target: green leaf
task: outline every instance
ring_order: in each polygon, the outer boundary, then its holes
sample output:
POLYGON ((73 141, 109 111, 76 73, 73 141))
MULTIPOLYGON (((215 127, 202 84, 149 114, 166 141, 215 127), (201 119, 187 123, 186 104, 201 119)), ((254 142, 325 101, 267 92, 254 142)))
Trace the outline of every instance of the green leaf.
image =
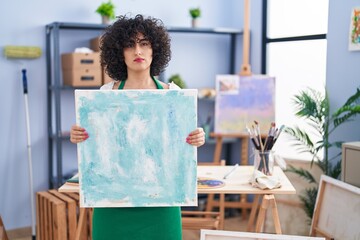
POLYGON ((308 222, 309 226, 311 224, 311 220, 313 216, 316 200, 318 189, 317 187, 311 187, 313 188, 308 188, 304 190, 304 191, 299 197, 304 206, 304 210, 308 218, 308 222))
POLYGON ((316 183, 316 181, 315 179, 310 172, 302 168, 296 168, 291 165, 284 171, 289 172, 291 172, 296 174, 308 181, 310 183, 316 183))
POLYGON ((338 179, 341 173, 341 161, 337 161, 337 162, 333 168, 331 168, 331 170, 329 172, 329 176, 331 176, 333 178, 338 179))

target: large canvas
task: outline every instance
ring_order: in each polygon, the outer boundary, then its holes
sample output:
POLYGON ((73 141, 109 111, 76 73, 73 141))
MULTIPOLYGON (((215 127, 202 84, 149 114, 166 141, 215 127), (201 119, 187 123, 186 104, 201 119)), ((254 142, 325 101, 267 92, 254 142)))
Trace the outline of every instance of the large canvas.
POLYGON ((254 119, 261 125, 263 130, 269 129, 271 122, 275 122, 275 78, 263 75, 242 76, 234 75, 217 75, 216 82, 217 95, 215 101, 215 133, 241 134, 246 133, 246 126, 250 127, 254 125, 254 119))
POLYGON ((197 148, 186 143, 187 135, 197 127, 197 90, 130 90, 112 91, 90 90, 75 90, 76 114, 76 123, 86 129, 89 135, 88 139, 78 145, 79 180, 80 184, 80 203, 82 207, 124 207, 155 206, 192 206, 197 205, 196 173, 197 159, 197 148))

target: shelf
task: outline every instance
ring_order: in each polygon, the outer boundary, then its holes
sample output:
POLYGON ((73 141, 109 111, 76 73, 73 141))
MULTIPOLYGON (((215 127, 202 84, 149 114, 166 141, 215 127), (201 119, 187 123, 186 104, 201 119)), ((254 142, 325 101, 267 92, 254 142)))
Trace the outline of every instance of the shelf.
MULTIPOLYGON (((190 33, 211 34, 235 34, 233 35, 243 34, 243 31, 241 30, 229 28, 201 28, 181 27, 166 27, 167 31, 171 33, 171 32, 178 33, 190 33)), ((45 26, 48 29, 52 29, 56 28, 60 29, 77 30, 103 30, 110 25, 105 24, 83 23, 61 22, 54 22, 45 26)))
POLYGON ((51 85, 50 87, 49 85, 49 90, 53 91, 58 90, 67 90, 84 89, 90 89, 99 90, 101 86, 94 86, 80 87, 76 87, 64 85, 58 86, 51 85))

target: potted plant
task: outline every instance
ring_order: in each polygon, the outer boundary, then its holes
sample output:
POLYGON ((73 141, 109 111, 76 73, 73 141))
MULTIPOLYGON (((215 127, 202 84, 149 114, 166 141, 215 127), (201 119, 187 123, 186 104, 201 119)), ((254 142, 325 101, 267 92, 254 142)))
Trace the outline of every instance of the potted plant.
POLYGON ((109 2, 103 2, 96 10, 96 12, 100 14, 102 18, 102 23, 105 24, 109 24, 110 20, 114 19, 115 17, 115 6, 112 2, 111 0, 107 1, 109 2))
POLYGON ((197 8, 193 8, 189 9, 190 16, 192 17, 192 27, 197 27, 198 25, 198 19, 201 15, 201 11, 199 7, 197 8))
POLYGON ((175 74, 171 76, 168 81, 169 83, 173 82, 174 83, 182 89, 186 88, 187 87, 185 82, 181 77, 179 74, 175 74))
MULTIPOLYGON (((346 102, 341 107, 331 114, 329 100, 327 93, 323 94, 313 89, 309 88, 308 90, 302 91, 297 95, 294 96, 294 104, 296 108, 296 116, 304 120, 309 126, 309 132, 317 135, 321 139, 315 141, 305 130, 301 129, 297 126, 293 127, 286 127, 285 132, 291 136, 294 141, 294 145, 302 152, 307 152, 311 154, 312 158, 311 166, 316 165, 319 167, 323 174, 327 175, 336 179, 341 175, 341 151, 342 141, 338 141, 330 142, 330 136, 337 127, 351 120, 358 114, 360 114, 360 89, 358 88, 354 94, 348 98, 346 102), (319 157, 318 152, 323 152, 323 157, 319 157)), ((313 175, 306 169, 289 166, 286 171, 292 172, 300 176, 310 183, 312 187, 308 188, 300 195, 300 199, 303 204, 305 212, 311 223, 318 190, 318 183, 313 175)))

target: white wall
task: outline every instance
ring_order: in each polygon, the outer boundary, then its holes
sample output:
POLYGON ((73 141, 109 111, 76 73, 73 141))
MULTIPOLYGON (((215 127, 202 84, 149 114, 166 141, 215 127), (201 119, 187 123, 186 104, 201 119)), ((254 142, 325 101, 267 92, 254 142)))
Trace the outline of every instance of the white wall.
MULTIPOLYGON (((95 9, 102 1, 71 0, 57 1, 38 0, 34 1, 17 0, 11 1, 5 0, 4 7, 0 19, 1 24, 0 45, 1 49, 4 45, 13 45, 40 46, 44 52, 41 58, 32 60, 17 61, 0 57, 0 78, 1 84, 0 93, 0 212, 7 230, 31 225, 26 139, 26 131, 21 76, 21 68, 25 67, 28 72, 31 139, 34 177, 34 192, 46 190, 48 186, 47 119, 45 41, 45 25, 56 21, 69 22, 100 23, 100 16, 95 13, 95 9)), ((166 26, 173 26, 186 27, 190 26, 189 7, 201 6, 203 14, 200 21, 201 27, 229 27, 241 29, 243 20, 243 1, 235 0, 220 0, 202 1, 198 0, 180 1, 156 0, 112 0, 117 7, 117 15, 128 13, 141 13, 162 19, 166 26)), ((173 59, 166 72, 167 77, 173 73, 180 73, 188 83, 190 87, 214 86, 214 74, 219 73, 228 73, 228 50, 226 37, 212 37, 207 38, 196 36, 192 38, 188 35, 173 36, 173 59)), ((260 62, 261 0, 252 0, 252 13, 251 17, 252 37, 251 56, 253 72, 260 72, 260 62)), ((69 52, 75 47, 74 43, 84 43, 75 32, 66 37, 68 42, 61 46, 69 52)), ((241 46, 237 54, 237 67, 241 65, 241 46)), ((75 116, 68 110, 70 121, 64 125, 70 125, 75 116)), ((75 146, 66 146, 70 148, 75 146)))

